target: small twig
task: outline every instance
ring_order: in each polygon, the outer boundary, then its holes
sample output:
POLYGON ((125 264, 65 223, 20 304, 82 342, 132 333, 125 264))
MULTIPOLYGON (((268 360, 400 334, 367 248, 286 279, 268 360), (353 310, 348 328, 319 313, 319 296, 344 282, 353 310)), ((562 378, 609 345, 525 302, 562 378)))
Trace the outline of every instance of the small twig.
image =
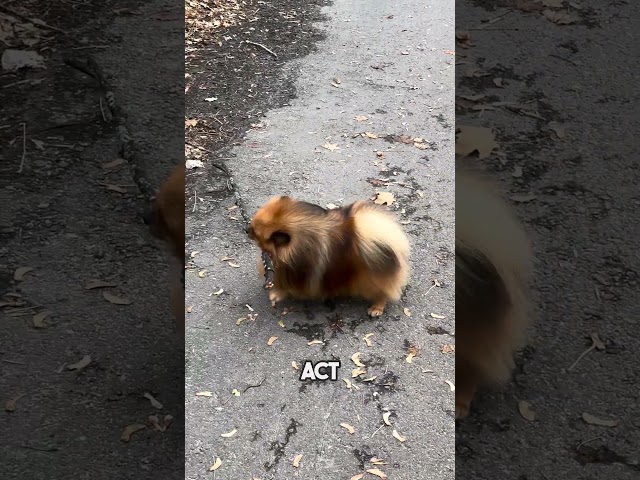
POLYGON ((22 173, 26 156, 26 122, 22 122, 21 124, 23 129, 23 140, 22 144, 23 148, 21 160, 21 162, 17 173, 20 174, 22 173))
POLYGON ((262 385, 266 380, 267 377, 266 376, 257 384, 253 385, 249 385, 241 392, 243 393, 252 388, 256 388, 262 386, 262 385))
POLYGON ((3 359, 2 362, 5 363, 19 365, 27 365, 27 363, 11 360, 9 360, 3 359))
POLYGON ((372 434, 371 438, 373 438, 375 435, 376 434, 383 428, 384 428, 385 425, 383 424, 372 434))
POLYGON ((594 342, 590 347, 583 352, 578 358, 568 369, 568 371, 571 371, 587 354, 596 348, 596 346, 594 342))
POLYGON ((40 19, 36 19, 28 17, 8 7, 0 6, 0 10, 7 12, 12 15, 14 15, 30 22, 38 26, 41 26, 49 29, 55 31, 62 33, 68 33, 63 30, 49 25, 40 19))
POLYGON ((579 444, 576 448, 576 452, 579 451, 580 448, 588 443, 601 439, 603 437, 594 437, 579 444))
POLYGON ((44 452, 54 452, 59 450, 59 448, 55 447, 41 447, 31 446, 26 444, 19 446, 22 448, 34 450, 44 452))
POLYGON ((278 55, 267 47, 265 45, 247 40, 245 40, 245 44, 246 43, 257 46, 263 49, 272 55, 277 59, 278 57, 278 55))

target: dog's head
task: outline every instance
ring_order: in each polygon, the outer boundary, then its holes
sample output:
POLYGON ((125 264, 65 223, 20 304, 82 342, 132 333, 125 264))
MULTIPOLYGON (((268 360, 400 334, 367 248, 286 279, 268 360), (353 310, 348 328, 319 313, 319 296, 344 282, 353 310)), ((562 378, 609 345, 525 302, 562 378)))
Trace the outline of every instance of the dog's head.
POLYGON ((327 215, 327 210, 316 205, 296 200, 287 196, 277 196, 272 198, 257 211, 247 229, 247 234, 264 252, 268 253, 276 266, 281 262, 293 267, 296 262, 296 258, 303 254, 312 255, 317 249, 317 243, 322 241, 323 229, 322 218, 327 215))
POLYGON ((185 166, 182 162, 172 173, 162 186, 158 193, 154 202, 145 213, 144 220, 149 227, 151 233, 156 237, 167 242, 176 258, 184 259, 185 217, 185 166))

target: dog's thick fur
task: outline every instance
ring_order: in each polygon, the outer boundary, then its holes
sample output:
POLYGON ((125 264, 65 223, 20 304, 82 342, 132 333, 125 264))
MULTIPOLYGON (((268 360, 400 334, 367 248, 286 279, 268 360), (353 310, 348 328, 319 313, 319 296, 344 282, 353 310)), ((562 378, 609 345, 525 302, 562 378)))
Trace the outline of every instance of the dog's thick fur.
POLYGON ((151 208, 144 221, 148 224, 152 234, 166 242, 172 255, 173 264, 170 275, 170 297, 171 309, 179 328, 184 330, 184 286, 181 280, 184 273, 185 263, 184 249, 185 233, 185 164, 181 163, 174 170, 161 187, 151 208))
MULTIPOLYGON (((274 287, 268 294, 273 305, 288 297, 303 299, 325 299, 339 297, 360 297, 372 302, 368 312, 371 317, 381 316, 388 301, 398 301, 408 280, 410 247, 408 239, 392 215, 373 204, 361 201, 345 207, 331 210, 285 196, 278 196, 270 199, 254 216, 248 229, 248 234, 272 259, 275 272, 274 287)), ((258 270, 263 274, 262 263, 259 259, 258 270)))
POLYGON ((495 194, 496 187, 483 178, 471 172, 460 172, 456 170, 456 262, 455 266, 456 330, 456 419, 467 417, 477 387, 484 384, 499 384, 508 380, 514 366, 513 355, 522 345, 527 327, 530 322, 529 299, 529 284, 532 268, 530 246, 525 232, 503 200, 495 194))

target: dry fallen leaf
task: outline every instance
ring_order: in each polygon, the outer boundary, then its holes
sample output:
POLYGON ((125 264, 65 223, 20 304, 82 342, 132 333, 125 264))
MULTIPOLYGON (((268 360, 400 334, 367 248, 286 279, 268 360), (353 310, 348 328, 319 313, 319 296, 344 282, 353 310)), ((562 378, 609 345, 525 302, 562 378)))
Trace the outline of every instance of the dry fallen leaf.
POLYGON ((123 431, 121 435, 120 440, 124 442, 129 442, 133 434, 141 430, 147 429, 147 425, 141 424, 131 424, 133 425, 128 425, 123 431))
POLYGON ((582 415, 583 420, 587 423, 591 425, 601 426, 606 427, 615 427, 619 424, 619 420, 609 419, 602 419, 590 414, 585 412, 582 415))
POLYGON ((365 370, 361 368, 357 368, 352 370, 352 378, 355 378, 362 375, 366 374, 366 370, 365 370))
POLYGON ((365 365, 360 361, 359 357, 361 354, 361 352, 358 352, 353 355, 352 355, 351 359, 354 364, 359 367, 364 367, 367 365, 365 365))
POLYGON ((594 347, 599 350, 605 350, 605 345, 599 337, 597 333, 592 333, 590 336, 592 340, 593 344, 594 347))
POLYGON ((103 291, 103 298, 113 304, 120 305, 129 305, 133 302, 132 301, 124 297, 120 297, 113 294, 107 291, 103 291))
POLYGON ((414 353, 409 353, 406 357, 405 359, 407 363, 412 363, 412 359, 416 356, 414 353))
POLYGON ((310 347, 312 345, 323 344, 325 343, 321 340, 313 340, 307 343, 310 347))
POLYGON ((451 381, 447 380, 445 380, 445 384, 446 382, 449 386, 451 391, 455 391, 455 386, 451 381))
POLYGON ((227 265, 233 268, 240 268, 240 265, 237 264, 233 262, 229 261, 228 263, 227 261, 227 265))
POLYGON ((95 279, 91 279, 93 280, 89 280, 85 286, 85 289, 89 290, 93 289, 102 288, 115 287, 118 285, 115 283, 111 282, 107 282, 95 279))
POLYGON ((372 457, 369 462, 375 465, 385 465, 386 463, 384 460, 376 457, 372 457))
POLYGON ((20 267, 15 270, 14 275, 14 280, 17 281, 23 281, 25 277, 25 275, 34 270, 32 267, 20 267))
POLYGON ((47 311, 43 311, 38 313, 33 316, 32 321, 34 328, 45 328, 46 324, 44 323, 45 319, 49 316, 51 312, 47 311))
POLYGON ((364 476, 364 474, 356 474, 349 479, 352 480, 361 480, 364 476))
POLYGON ((545 10, 542 13, 547 19, 558 25, 569 25, 575 23, 581 19, 575 14, 563 11, 545 10))
POLYGON ((403 310, 404 315, 408 317, 411 317, 411 313, 409 309, 405 307, 403 310))
POLYGON ((444 319, 445 317, 445 316, 434 313, 430 313, 430 315, 432 318, 439 319, 444 319))
POLYGON ((334 151, 340 148, 338 146, 337 144, 333 144, 327 143, 323 145, 323 149, 324 148, 333 152, 334 151))
POLYGON ((388 478, 388 476, 382 471, 376 468, 372 468, 374 469, 368 469, 367 472, 380 478, 383 480, 389 479, 388 478))
POLYGON ((441 353, 450 353, 455 352, 455 345, 447 344, 441 346, 441 353))
POLYGON ((406 438, 402 436, 394 429, 392 433, 393 437, 395 438, 402 443, 406 441, 406 438))
POLYGON ((234 429, 226 433, 221 434, 221 437, 226 438, 230 438, 234 436, 237 432, 237 429, 234 428, 234 429))
POLYGON ((390 419, 391 412, 385 412, 383 415, 383 420, 386 425, 390 426, 392 425, 389 419, 390 419))
POLYGON ((125 163, 125 160, 121 158, 117 158, 117 159, 102 164, 102 168, 105 169, 111 169, 119 166, 125 163))
POLYGON ((302 458, 303 454, 297 454, 294 459, 292 463, 292 464, 295 468, 299 468, 299 465, 302 458))
POLYGON ((210 467, 209 471, 214 471, 218 469, 222 465, 222 461, 220 458, 216 458, 213 465, 210 467))
POLYGON ((535 200, 538 196, 534 194, 523 194, 521 195, 514 195, 510 197, 514 202, 521 203, 526 203, 535 200))
POLYGON ((370 382, 374 381, 377 377, 378 376, 371 376, 373 377, 366 378, 361 381, 365 382, 370 382))
POLYGON ((354 119, 358 122, 366 121, 369 118, 366 116, 362 115, 359 115, 354 117, 354 119))
POLYGON ((277 336, 274 336, 270 337, 267 343, 269 346, 273 345, 273 344, 278 338, 277 336))
POLYGON ((535 416, 536 416, 535 412, 527 401, 522 400, 518 402, 518 410, 522 417, 531 422, 535 421, 535 416))
POLYGON ((352 388, 352 384, 350 380, 346 378, 343 378, 343 380, 345 383, 348 389, 350 389, 352 388))
POLYGON ((495 134, 492 129, 483 127, 469 126, 459 126, 455 129, 459 132, 456 134, 455 155, 467 156, 477 151, 479 159, 485 158, 491 155, 492 151, 500 146, 495 142, 495 134))
POLYGON ((76 363, 68 365, 67 368, 69 370, 73 370, 80 371, 91 363, 91 356, 87 355, 85 355, 81 360, 76 363))
POLYGON ((197 396, 212 397, 213 395, 211 391, 201 391, 203 392, 198 392, 194 394, 197 396))
POLYGON ((239 390, 235 389, 233 389, 232 392, 231 392, 233 396, 240 396, 241 394, 241 392, 239 390))
POLYGON ((150 394, 149 393, 145 393, 143 396, 149 400, 154 408, 158 409, 162 409, 163 407, 163 405, 158 401, 150 394))
POLYGON ((378 137, 378 135, 374 133, 370 132, 365 132, 364 135, 368 138, 373 139, 377 139, 378 137))
POLYGON ((188 127, 194 127, 198 124, 198 120, 196 119, 189 119, 185 120, 185 126, 188 127))
POLYGON ((356 429, 352 426, 346 423, 341 423, 340 426, 346 429, 350 434, 354 434, 355 430, 356 429))
POLYGON ((372 341, 371 343, 370 337, 374 335, 374 333, 369 333, 365 335, 364 338, 363 338, 368 347, 371 347, 372 345, 372 341))
POLYGON ((394 203, 395 199, 393 194, 388 192, 377 192, 373 200, 375 204, 382 205, 391 205, 394 203))

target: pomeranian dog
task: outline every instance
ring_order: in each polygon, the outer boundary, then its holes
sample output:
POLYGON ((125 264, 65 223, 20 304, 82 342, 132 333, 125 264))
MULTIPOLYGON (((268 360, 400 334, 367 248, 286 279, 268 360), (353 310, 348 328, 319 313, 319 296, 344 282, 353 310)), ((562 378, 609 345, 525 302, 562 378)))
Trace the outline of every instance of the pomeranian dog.
MULTIPOLYGON (((381 317, 388 302, 399 300, 409 277, 409 260, 410 246, 407 237, 392 215, 373 204, 362 201, 337 209, 328 209, 285 196, 272 197, 255 215, 247 230, 249 236, 272 261, 275 274, 269 297, 273 305, 286 298, 321 300, 340 297, 359 297, 372 302, 367 314, 372 317, 381 317)), ((258 258, 258 271, 263 274, 262 260, 258 258)))
POLYGON ((529 285, 532 269, 530 246, 525 232, 508 207, 499 196, 495 195, 496 189, 485 178, 456 169, 456 259, 455 263, 456 341, 456 378, 455 411, 456 421, 465 418, 468 414, 478 386, 502 384, 508 380, 514 366, 513 356, 522 345, 530 321, 529 302, 529 285))
POLYGON ((184 331, 184 296, 185 262, 184 248, 185 234, 185 164, 181 163, 174 170, 159 190, 151 208, 145 215, 145 222, 154 236, 162 240, 168 245, 172 258, 170 278, 170 299, 171 309, 176 321, 178 328, 184 331))

